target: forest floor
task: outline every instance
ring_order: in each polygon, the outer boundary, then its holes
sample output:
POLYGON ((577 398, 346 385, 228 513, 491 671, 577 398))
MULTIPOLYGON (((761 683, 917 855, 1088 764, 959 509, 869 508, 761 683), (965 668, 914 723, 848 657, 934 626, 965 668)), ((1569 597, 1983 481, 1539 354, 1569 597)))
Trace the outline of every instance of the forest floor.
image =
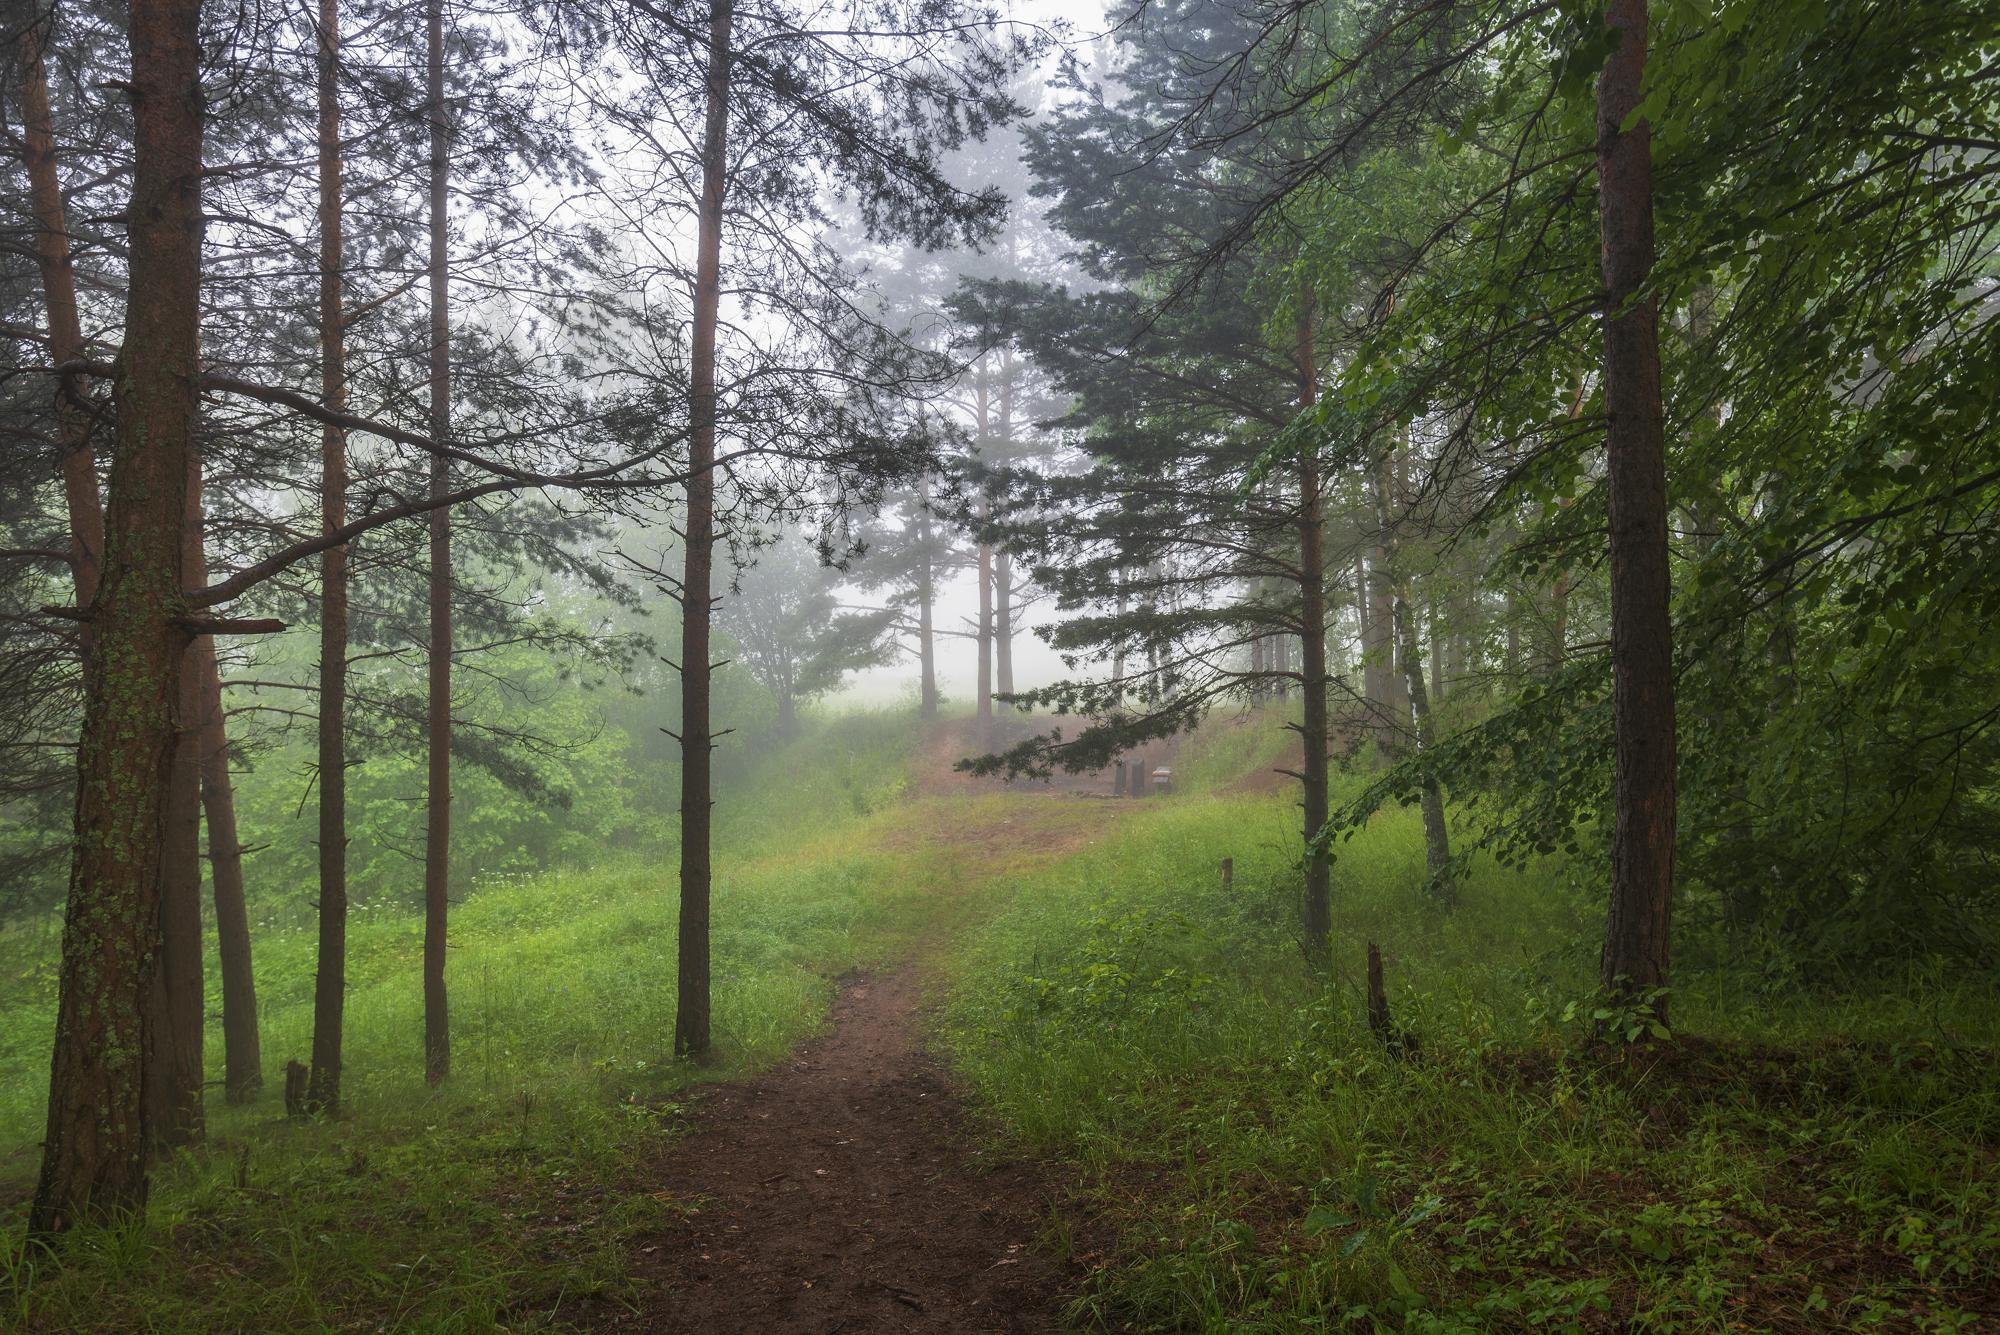
MULTIPOLYGON (((997 1154, 971 1119, 950 1076, 926 1043, 926 997, 935 996, 942 959, 964 926, 981 915, 978 891, 996 877, 1069 857, 1098 840, 1133 803, 1086 802, 1036 786, 1018 791, 1016 801, 951 812, 953 819, 925 819, 921 809, 888 841, 938 867, 921 928, 896 959, 843 978, 823 1034, 762 1075, 704 1089, 688 1111, 689 1127, 641 1184, 669 1207, 670 1223, 638 1245, 644 1297, 606 1316, 609 1328, 700 1331, 732 1329, 816 1335, 870 1331, 1034 1332, 1060 1328, 1070 1277, 1038 1242, 1058 1190, 1035 1162, 997 1154)), ((922 773, 930 792, 949 787, 948 772, 922 773)))
POLYGON ((1040 1331, 1059 1327, 1064 1275, 1034 1244, 1050 1200, 1050 1187, 1033 1164, 998 1158, 981 1148, 955 1090, 920 1038, 921 970, 908 963, 846 980, 831 1014, 832 1031, 762 1077, 710 1089, 695 1106, 694 1129, 659 1165, 659 1192, 688 1213, 639 1249, 651 1298, 607 1323, 615 1327, 699 1331, 734 1329, 824 1335, 837 1331, 1040 1331))

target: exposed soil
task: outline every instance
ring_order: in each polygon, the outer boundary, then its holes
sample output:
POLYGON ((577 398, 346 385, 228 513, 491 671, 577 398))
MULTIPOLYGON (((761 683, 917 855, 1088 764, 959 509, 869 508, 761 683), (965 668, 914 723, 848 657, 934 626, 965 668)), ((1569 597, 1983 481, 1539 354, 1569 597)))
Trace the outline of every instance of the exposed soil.
POLYGON ((1066 1275, 1034 1245, 1053 1194, 1032 1165, 998 1160, 982 1150, 942 1069, 919 1043, 920 976, 913 964, 845 980, 832 1011, 832 1031, 758 1079, 711 1088, 700 1099, 693 1132, 674 1147, 658 1178, 661 1198, 693 1209, 645 1253, 654 1298, 646 1311, 621 1315, 610 1324, 631 1329, 718 1332, 1038 1332, 1058 1329, 1066 1275))

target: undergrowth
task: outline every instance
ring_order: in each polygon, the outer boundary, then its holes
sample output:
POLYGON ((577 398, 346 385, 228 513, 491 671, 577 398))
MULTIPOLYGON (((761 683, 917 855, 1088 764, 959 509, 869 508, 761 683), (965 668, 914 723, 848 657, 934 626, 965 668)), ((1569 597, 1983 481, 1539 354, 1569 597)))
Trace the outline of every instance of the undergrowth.
POLYGON ((1424 900, 1422 838, 1414 812, 1388 812, 1340 849, 1335 871, 1335 968, 1308 969, 1296 938, 1296 810, 1279 798, 1165 802, 1126 822, 1112 842, 1012 886, 1010 904, 958 958, 944 1037, 1002 1136, 1071 1168, 1076 1198, 1051 1227, 1092 1276, 1074 1315, 1088 1329, 1279 1331, 1331 1329, 1965 1329, 2000 1312, 1999 1080, 1993 983, 1940 964, 1845 997, 1790 991, 1717 967, 1683 974, 1672 998, 1673 1038, 1629 1049, 1595 1043, 1594 951, 1602 910, 1594 888, 1552 866, 1512 872, 1475 861, 1453 912, 1424 900), (1361 965, 1370 940, 1382 947, 1399 1041, 1391 1051, 1362 1022, 1361 965), (1232 857, 1235 884, 1225 892, 1216 866, 1232 857))
MULTIPOLYGON (((0 1223, 0 1327, 53 1330, 331 1328, 448 1330, 559 1326, 629 1294, 627 1246, 676 1207, 633 1180, 680 1126, 678 1088, 752 1068, 778 1058, 821 1023, 836 975, 878 956, 921 921, 934 870, 921 849, 892 848, 911 732, 907 719, 863 714, 815 730, 762 766, 740 800, 725 791, 714 905, 715 1036, 720 1060, 700 1070, 672 1059, 677 888, 674 859, 621 856, 595 869, 483 878, 454 904, 451 928, 452 1078, 435 1091, 422 1078, 421 917, 414 905, 376 904, 355 911, 349 933, 342 1117, 334 1121, 287 1121, 278 1094, 285 1060, 309 1054, 315 936, 308 926, 261 930, 254 943, 267 1088, 253 1103, 232 1108, 210 1089, 207 1144, 160 1167, 146 1221, 71 1234, 58 1258, 23 1241, 22 1220, 37 1156, 54 1000, 54 924, 19 924, 0 940, 0 1167, 8 1208, 0 1223)), ((220 1028, 207 1039, 211 1069, 220 1070, 220 1028)))

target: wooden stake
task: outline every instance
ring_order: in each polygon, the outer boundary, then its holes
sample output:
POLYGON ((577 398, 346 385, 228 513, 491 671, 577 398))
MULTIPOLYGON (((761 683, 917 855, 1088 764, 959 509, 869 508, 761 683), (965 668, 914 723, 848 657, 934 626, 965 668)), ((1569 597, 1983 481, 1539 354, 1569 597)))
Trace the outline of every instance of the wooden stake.
POLYGON ((1370 1029, 1384 1045, 1394 1048, 1396 1044, 1383 981, 1383 969, 1379 949, 1375 943, 1369 942, 1367 946, 1367 1018, 1370 1029))

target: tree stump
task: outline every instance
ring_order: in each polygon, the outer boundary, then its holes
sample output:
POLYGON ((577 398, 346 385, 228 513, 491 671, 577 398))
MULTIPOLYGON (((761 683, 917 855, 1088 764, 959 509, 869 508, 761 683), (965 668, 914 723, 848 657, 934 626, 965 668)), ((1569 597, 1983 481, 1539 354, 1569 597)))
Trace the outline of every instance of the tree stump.
POLYGON ((1384 1045, 1393 1048, 1398 1046, 1392 1023, 1384 985, 1382 963, 1378 946, 1370 941, 1367 946, 1367 1019, 1370 1029, 1384 1045))
POLYGON ((287 1116, 302 1117, 308 1113, 307 1094, 310 1068, 296 1060, 288 1060, 285 1070, 284 1103, 287 1116))

